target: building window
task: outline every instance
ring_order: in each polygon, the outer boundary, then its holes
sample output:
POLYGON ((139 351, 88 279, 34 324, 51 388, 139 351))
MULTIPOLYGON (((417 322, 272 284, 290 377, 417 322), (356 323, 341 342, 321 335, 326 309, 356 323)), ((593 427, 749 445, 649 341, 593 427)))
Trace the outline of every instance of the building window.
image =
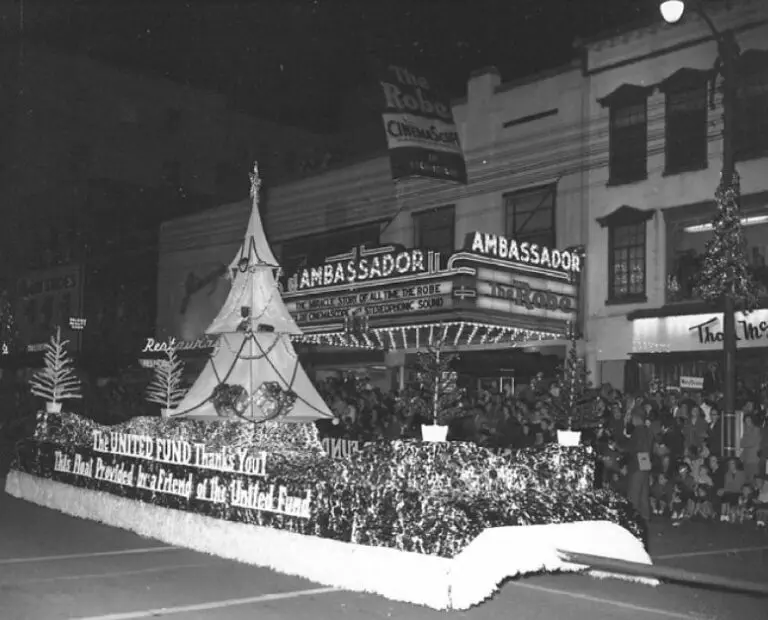
POLYGON ((643 101, 612 106, 610 112, 609 145, 609 183, 614 184, 624 184, 647 179, 647 99, 643 101))
POLYGON ((550 248, 556 248, 555 219, 556 195, 556 185, 510 193, 504 195, 505 225, 506 236, 521 242, 526 242, 550 248))
POLYGON ((665 173, 670 174, 701 169, 707 167, 707 85, 704 80, 700 84, 684 86, 672 86, 666 91, 665 116, 666 122, 665 173))
POLYGON ((738 77, 738 89, 735 116, 735 151, 737 159, 743 160, 758 158, 768 154, 768 51, 750 50, 742 54, 740 69, 738 77))
POLYGON ((613 92, 598 100, 599 104, 609 109, 609 185, 615 185, 635 182, 647 179, 647 98, 651 91, 649 87, 627 84, 623 84, 613 92))
POLYGON ((609 229, 609 300, 614 301, 635 300, 645 298, 646 288, 646 223, 619 225, 609 229))
POLYGON ((339 230, 333 233, 326 233, 287 240, 282 244, 281 259, 281 264, 285 273, 290 276, 294 274, 298 269, 322 264, 329 257, 345 253, 361 246, 368 248, 374 248, 380 246, 380 234, 381 226, 379 222, 339 230))
POLYGON ((452 254, 455 248, 455 207, 451 205, 437 208, 413 214, 414 232, 414 243, 415 247, 437 252, 444 256, 448 256, 452 254))
POLYGON ((646 222, 654 216, 654 211, 646 211, 627 206, 623 206, 607 216, 598 219, 598 223, 608 230, 608 303, 633 303, 646 301, 646 222))

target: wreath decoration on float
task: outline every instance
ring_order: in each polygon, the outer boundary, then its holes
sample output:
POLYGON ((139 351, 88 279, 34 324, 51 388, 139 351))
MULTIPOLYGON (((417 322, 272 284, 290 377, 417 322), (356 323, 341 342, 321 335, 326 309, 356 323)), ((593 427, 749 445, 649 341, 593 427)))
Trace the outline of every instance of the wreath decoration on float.
POLYGON ((284 390, 275 380, 262 383, 251 397, 244 386, 222 383, 216 386, 212 393, 211 400, 218 416, 228 418, 239 418, 251 421, 257 421, 261 422, 275 419, 286 415, 292 410, 297 398, 297 394, 291 390, 284 390), (257 420, 248 415, 251 401, 264 415, 257 420))

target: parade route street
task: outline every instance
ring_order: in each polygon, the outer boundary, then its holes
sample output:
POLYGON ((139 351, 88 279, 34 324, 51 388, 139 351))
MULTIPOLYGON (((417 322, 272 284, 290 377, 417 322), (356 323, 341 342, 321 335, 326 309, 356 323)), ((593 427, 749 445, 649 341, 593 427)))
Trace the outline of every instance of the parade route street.
MULTIPOLYGON (((0 600, 2 620, 56 620, 61 619, 120 620, 159 618, 222 620, 283 620, 402 618, 412 620, 451 619, 580 620, 611 619, 621 620, 688 619, 735 620, 764 617, 768 598, 667 584, 655 588, 609 579, 602 580, 580 575, 545 575, 507 582, 491 600, 466 612, 441 612, 386 600, 378 596, 340 591, 270 571, 172 547, 99 524, 73 518, 4 495, 0 495, 0 600)), ((764 583, 768 582, 768 534, 751 526, 722 526, 718 524, 691 524, 678 528, 654 524, 650 551, 659 564, 764 583)))

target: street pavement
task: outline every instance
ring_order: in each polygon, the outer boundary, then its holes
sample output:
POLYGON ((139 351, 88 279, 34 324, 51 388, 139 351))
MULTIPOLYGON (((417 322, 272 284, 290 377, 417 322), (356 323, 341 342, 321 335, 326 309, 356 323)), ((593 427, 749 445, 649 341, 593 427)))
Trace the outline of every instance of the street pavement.
MULTIPOLYGON (((529 620, 732 620, 768 619, 768 598, 691 586, 665 584, 655 588, 612 579, 597 579, 582 575, 544 575, 506 582, 492 599, 466 612, 441 612, 390 601, 377 596, 339 591, 265 569, 239 564, 145 539, 131 533, 71 517, 0 494, 0 620, 131 620, 145 618, 168 618, 172 620, 290 620, 403 618, 407 620, 500 619, 529 620)), ((677 529, 664 522, 652 526, 650 550, 657 564, 768 584, 768 533, 755 527, 720 524, 687 524, 677 529)))

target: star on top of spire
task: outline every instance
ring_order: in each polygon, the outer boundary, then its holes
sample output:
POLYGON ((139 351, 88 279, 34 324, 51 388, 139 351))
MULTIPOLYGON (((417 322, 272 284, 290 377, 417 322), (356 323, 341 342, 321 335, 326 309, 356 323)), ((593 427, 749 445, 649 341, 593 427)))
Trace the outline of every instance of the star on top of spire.
POLYGON ((258 198, 259 191, 261 184, 261 180, 259 175, 258 166, 258 162, 254 161, 253 172, 249 174, 250 180, 250 195, 252 199, 258 198))

